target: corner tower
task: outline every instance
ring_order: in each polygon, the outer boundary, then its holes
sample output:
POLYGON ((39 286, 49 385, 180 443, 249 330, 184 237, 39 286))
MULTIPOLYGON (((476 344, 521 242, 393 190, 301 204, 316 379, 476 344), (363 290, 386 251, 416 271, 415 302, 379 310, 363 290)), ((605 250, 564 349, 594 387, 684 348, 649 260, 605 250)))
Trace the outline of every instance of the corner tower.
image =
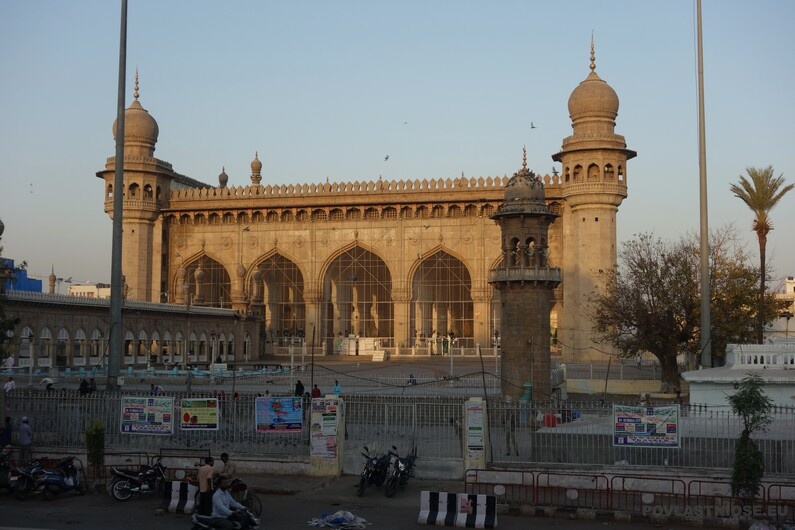
POLYGON ((617 261, 616 240, 616 217, 619 206, 627 195, 627 161, 636 156, 636 152, 626 148, 625 137, 614 133, 619 106, 618 94, 596 74, 594 43, 591 39, 590 74, 572 92, 567 102, 574 133, 563 140, 562 150, 551 157, 562 164, 561 195, 565 205, 562 211, 563 239, 563 306, 559 314, 558 338, 562 346, 564 359, 595 357, 592 327, 588 307, 590 294, 601 283, 600 274, 615 267, 617 261))
POLYGON ((491 217, 500 226, 502 260, 497 269, 490 271, 489 283, 500 290, 501 307, 502 393, 517 399, 522 396, 525 383, 533 382, 533 399, 547 398, 551 392, 550 383, 550 313, 554 288, 561 282, 561 270, 548 267, 548 228, 557 216, 549 210, 545 202, 544 186, 534 173, 527 168, 525 151, 523 158, 522 169, 515 173, 505 186, 504 201, 491 217))

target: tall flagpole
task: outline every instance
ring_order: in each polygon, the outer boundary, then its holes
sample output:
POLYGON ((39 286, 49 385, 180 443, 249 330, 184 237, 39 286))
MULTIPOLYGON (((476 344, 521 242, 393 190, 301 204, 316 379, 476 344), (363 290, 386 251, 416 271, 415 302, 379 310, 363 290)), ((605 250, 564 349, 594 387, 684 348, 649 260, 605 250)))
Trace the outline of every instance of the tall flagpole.
POLYGON ((700 291, 701 301, 701 330, 700 343, 701 365, 708 368, 712 366, 711 345, 710 284, 709 247, 706 154, 705 120, 704 97, 702 27, 701 0, 697 0, 697 38, 698 72, 699 146, 700 213, 700 267, 701 287, 700 291))
POLYGON ((118 379, 121 370, 123 281, 122 274, 122 229, 124 156, 125 126, 126 57, 127 17, 127 0, 122 0, 121 8, 119 67, 117 110, 116 147, 113 198, 112 256, 111 271, 110 322, 108 365, 108 376, 106 386, 108 391, 119 391, 118 379))

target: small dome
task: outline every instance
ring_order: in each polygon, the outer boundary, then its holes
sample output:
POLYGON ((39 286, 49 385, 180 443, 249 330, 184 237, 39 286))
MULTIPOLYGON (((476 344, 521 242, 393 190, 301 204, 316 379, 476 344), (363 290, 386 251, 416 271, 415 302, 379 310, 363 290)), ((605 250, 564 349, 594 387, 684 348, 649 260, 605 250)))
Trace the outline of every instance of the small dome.
MULTIPOLYGON (((153 154, 158 139, 159 129, 157 122, 141 104, 138 100, 139 95, 138 76, 137 71, 134 90, 134 101, 125 111, 125 148, 129 147, 134 150, 141 149, 150 156, 153 154)), ((117 120, 115 120, 112 128, 114 139, 116 139, 117 133, 117 120)))
POLYGON ((570 116, 572 120, 591 115, 596 115, 605 116, 613 119, 617 116, 619 108, 619 100, 615 91, 593 71, 578 85, 571 94, 568 101, 568 107, 570 116))
POLYGON ((262 162, 258 159, 258 152, 255 153, 255 158, 251 163, 251 169, 253 173, 259 173, 261 170, 263 166, 262 162))
POLYGON ((572 92, 568 101, 568 107, 571 119, 575 121, 579 118, 594 116, 609 117, 612 121, 616 118, 619 108, 619 100, 615 91, 595 73, 595 54, 593 37, 591 41, 590 66, 591 73, 572 92))
POLYGON ((527 168, 526 149, 524 152, 522 168, 514 174, 505 186, 504 201, 498 208, 492 218, 496 218, 517 215, 552 215, 546 204, 544 186, 534 173, 527 168))
POLYGON ((218 179, 220 187, 226 187, 226 186, 228 182, 228 176, 225 172, 225 167, 222 167, 222 172, 219 174, 218 179))

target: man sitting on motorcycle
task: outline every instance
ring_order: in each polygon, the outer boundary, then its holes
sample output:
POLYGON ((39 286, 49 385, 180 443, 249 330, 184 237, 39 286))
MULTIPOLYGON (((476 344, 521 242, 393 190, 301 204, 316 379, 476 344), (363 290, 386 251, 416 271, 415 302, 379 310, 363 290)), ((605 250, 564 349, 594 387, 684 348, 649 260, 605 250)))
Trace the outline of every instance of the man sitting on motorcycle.
POLYGON ((220 529, 228 529, 235 528, 235 521, 242 527, 246 527, 247 514, 244 506, 237 502, 231 497, 230 492, 231 481, 228 479, 224 479, 219 482, 218 488, 213 495, 212 500, 212 507, 213 527, 220 529))

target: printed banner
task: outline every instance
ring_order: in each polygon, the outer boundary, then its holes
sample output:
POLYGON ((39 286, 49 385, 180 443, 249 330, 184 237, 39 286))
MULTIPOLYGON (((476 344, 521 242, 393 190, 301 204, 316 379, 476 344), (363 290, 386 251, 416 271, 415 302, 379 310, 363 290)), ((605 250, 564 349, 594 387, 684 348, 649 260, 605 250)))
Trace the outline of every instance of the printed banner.
POLYGON ((468 452, 472 454, 484 451, 484 411, 482 402, 467 401, 465 405, 466 409, 466 447, 468 452))
POLYGON ((613 405, 613 446, 648 447, 680 447, 679 432, 679 405, 646 407, 638 406, 613 405))
POLYGON ((255 416, 256 430, 259 433, 274 432, 302 432, 302 397, 257 397, 255 403, 255 416))
POLYGON ((340 413, 341 401, 338 399, 323 399, 319 398, 312 400, 311 435, 311 451, 310 456, 326 459, 333 459, 337 457, 338 441, 337 437, 338 433, 337 420, 340 413))
POLYGON ((173 433, 173 417, 174 399, 170 397, 145 397, 123 396, 121 400, 121 417, 120 428, 122 433, 133 434, 146 434, 167 435, 173 433))
POLYGON ((218 398, 191 399, 182 399, 181 403, 182 411, 180 419, 180 426, 182 430, 218 430, 219 426, 219 417, 218 398))

